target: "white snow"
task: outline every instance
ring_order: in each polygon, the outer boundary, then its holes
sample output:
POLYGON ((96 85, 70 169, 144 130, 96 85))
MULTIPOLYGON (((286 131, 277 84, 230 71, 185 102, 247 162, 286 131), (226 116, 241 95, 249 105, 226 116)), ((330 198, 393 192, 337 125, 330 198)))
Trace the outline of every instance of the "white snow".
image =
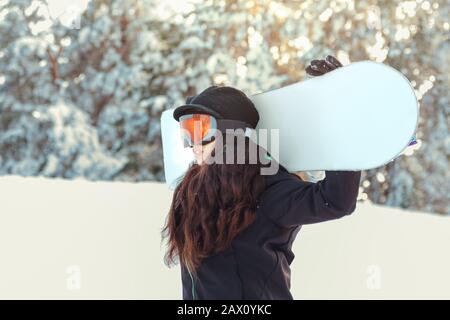
MULTIPOLYGON (((163 264, 164 247, 161 243, 160 231, 170 205, 172 193, 163 183, 92 182, 80 179, 67 180, 38 177, 2 176, 0 180, 1 207, 0 212, 0 253, 2 260, 0 267, 0 298, 85 299, 99 298, 120 299, 181 299, 181 280, 178 266, 170 269, 163 264)), ((447 247, 450 242, 450 218, 431 214, 400 210, 361 202, 353 214, 340 220, 302 227, 293 248, 296 256, 292 265, 292 293, 296 299, 327 298, 426 298, 450 298, 450 258, 447 247)))

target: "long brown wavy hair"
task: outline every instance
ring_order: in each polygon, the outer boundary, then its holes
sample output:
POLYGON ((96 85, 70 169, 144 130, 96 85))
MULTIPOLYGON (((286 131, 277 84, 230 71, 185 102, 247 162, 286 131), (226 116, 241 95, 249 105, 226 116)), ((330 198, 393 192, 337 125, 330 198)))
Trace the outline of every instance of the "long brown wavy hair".
MULTIPOLYGON (((162 231, 163 238, 168 238, 168 247, 165 257, 165 261, 168 266, 176 263, 175 258, 188 267, 191 272, 195 273, 202 260, 212 254, 227 248, 235 237, 249 226, 254 220, 258 198, 265 188, 264 176, 260 172, 261 167, 267 167, 271 164, 266 160, 260 161, 260 154, 264 151, 263 157, 267 152, 263 147, 256 146, 257 155, 255 164, 249 161, 249 145, 254 142, 245 136, 245 161, 241 164, 236 162, 238 152, 234 152, 234 160, 233 164, 205 163, 199 165, 194 162, 190 165, 182 180, 178 184, 174 191, 172 201, 165 225, 162 231)), ((227 136, 223 134, 224 148, 220 149, 224 154, 229 142, 224 142, 227 136)), ((237 150, 237 141, 236 136, 232 140, 234 144, 234 150, 237 150)), ((215 156, 214 148, 210 156, 215 156)))

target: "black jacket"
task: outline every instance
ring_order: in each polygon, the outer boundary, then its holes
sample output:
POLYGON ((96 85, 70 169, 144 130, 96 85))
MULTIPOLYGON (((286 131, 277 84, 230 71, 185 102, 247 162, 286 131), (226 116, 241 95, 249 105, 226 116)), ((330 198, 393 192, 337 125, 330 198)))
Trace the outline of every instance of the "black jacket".
POLYGON ((361 171, 325 171, 326 175, 324 179, 316 183, 303 180, 288 171, 281 164, 276 175, 266 175, 266 188, 260 197, 255 221, 232 241, 232 245, 227 250, 214 254, 203 260, 197 271, 197 277, 192 278, 186 267, 181 264, 181 274, 184 300, 201 299, 293 299, 290 290, 291 279, 290 274, 290 265, 294 258, 294 254, 291 250, 293 242, 302 225, 316 223, 339 218, 352 213, 355 209, 361 175, 361 171))

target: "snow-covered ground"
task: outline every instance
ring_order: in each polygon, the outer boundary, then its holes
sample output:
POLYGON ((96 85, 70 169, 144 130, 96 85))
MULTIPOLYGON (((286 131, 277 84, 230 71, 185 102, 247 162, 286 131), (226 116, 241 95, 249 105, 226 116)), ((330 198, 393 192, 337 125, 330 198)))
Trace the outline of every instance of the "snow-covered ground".
MULTIPOLYGON (((168 268, 163 263, 164 248, 161 244, 160 231, 170 204, 172 192, 162 183, 140 183, 96 182, 11 176, 2 176, 0 180, 1 205, 0 210, 0 298, 48 298, 172 299, 181 299, 181 281, 178 267, 168 268)), ((450 219, 427 213, 413 212, 360 203, 353 214, 340 220, 306 226, 300 231, 293 249, 296 255, 292 267, 292 291, 295 299, 326 298, 450 298, 450 258, 448 247, 450 240, 450 219)))

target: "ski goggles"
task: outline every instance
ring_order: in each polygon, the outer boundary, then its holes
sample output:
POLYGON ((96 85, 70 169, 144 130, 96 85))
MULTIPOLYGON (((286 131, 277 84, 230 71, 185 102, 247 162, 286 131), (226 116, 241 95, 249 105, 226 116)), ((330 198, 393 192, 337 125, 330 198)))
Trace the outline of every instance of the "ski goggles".
POLYGON ((231 129, 235 130, 240 128, 244 130, 247 137, 251 131, 251 127, 245 122, 237 120, 222 119, 218 119, 212 115, 200 113, 196 113, 194 114, 186 114, 179 117, 180 131, 184 146, 185 147, 191 147, 196 144, 204 145, 214 140, 218 132, 226 132, 226 129, 231 129))

